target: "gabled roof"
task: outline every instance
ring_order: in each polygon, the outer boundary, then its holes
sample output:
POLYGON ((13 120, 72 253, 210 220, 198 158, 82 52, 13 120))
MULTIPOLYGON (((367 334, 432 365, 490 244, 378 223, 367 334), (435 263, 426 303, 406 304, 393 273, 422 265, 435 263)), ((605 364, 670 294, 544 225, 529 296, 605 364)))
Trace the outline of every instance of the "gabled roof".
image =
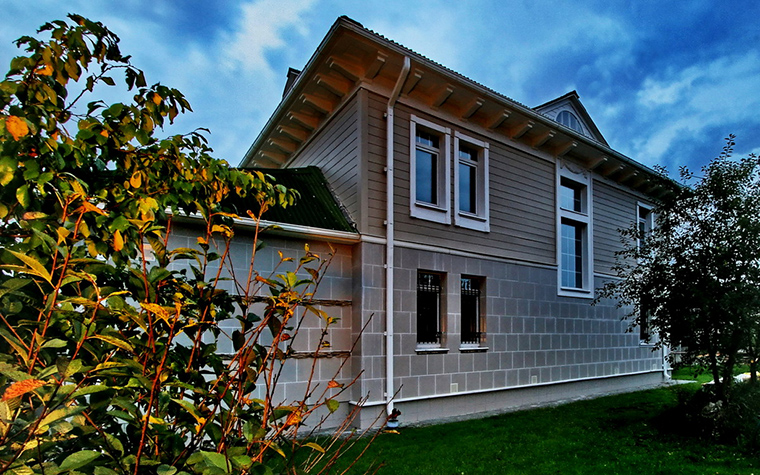
POLYGON ((656 198, 671 192, 675 184, 659 173, 610 148, 573 92, 555 100, 567 100, 587 123, 593 134, 587 135, 563 126, 535 109, 526 106, 433 61, 377 33, 346 17, 340 17, 336 21, 302 71, 293 81, 282 100, 242 160, 240 167, 284 167, 316 136, 338 109, 351 99, 360 87, 388 97, 401 77, 402 81, 398 101, 421 110, 429 110, 491 133, 495 133, 555 158, 569 158, 580 163, 587 169, 616 182, 656 198), (410 66, 408 73, 401 76, 408 59, 410 66))
MULTIPOLYGON (((276 183, 298 191, 299 197, 294 205, 285 208, 273 207, 266 211, 261 218, 267 221, 283 224, 288 224, 343 232, 356 233, 356 229, 346 216, 341 205, 332 192, 324 176, 318 167, 311 166, 300 168, 268 169, 259 169, 259 171, 272 176, 276 183)), ((242 202, 239 198, 231 203, 241 212, 251 204, 242 202)))
POLYGON ((533 108, 538 112, 554 120, 559 112, 566 110, 573 112, 577 117, 593 139, 597 140, 606 146, 610 146, 609 145, 581 102, 579 96, 575 90, 573 90, 564 95, 533 108))

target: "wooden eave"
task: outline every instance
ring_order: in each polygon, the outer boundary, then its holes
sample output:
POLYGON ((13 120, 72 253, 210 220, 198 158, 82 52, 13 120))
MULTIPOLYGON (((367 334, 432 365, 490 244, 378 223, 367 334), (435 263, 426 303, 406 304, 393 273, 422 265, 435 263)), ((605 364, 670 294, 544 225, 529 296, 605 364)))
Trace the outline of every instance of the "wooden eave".
POLYGON ((389 95, 400 75, 405 55, 410 58, 411 68, 401 89, 401 99, 427 106, 430 110, 443 112, 460 120, 552 156, 573 160, 606 178, 657 199, 673 191, 675 184, 662 175, 598 142, 561 125, 530 108, 473 81, 365 28, 347 17, 341 17, 336 22, 280 104, 241 162, 241 167, 283 167, 360 86, 389 95))

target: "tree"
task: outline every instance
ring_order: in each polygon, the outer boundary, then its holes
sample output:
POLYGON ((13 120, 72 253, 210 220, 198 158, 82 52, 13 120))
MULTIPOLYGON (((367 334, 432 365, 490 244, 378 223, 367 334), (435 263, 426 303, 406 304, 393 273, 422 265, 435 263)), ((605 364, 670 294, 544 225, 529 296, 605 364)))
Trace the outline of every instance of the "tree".
MULTIPOLYGON (((72 14, 69 21, 54 21, 40 27, 50 40, 21 37, 16 43, 28 53, 12 60, 10 71, 0 86, 0 406, 0 472, 23 474, 72 472, 104 475, 116 473, 300 473, 329 451, 325 447, 295 437, 304 420, 320 406, 334 412, 343 385, 334 381, 326 388, 311 388, 302 400, 283 405, 271 399, 279 371, 298 329, 297 307, 304 307, 326 327, 334 320, 309 302, 330 257, 321 258, 307 249, 299 261, 284 259, 278 276, 259 276, 252 267, 247 281, 236 282, 236 295, 220 289, 237 211, 225 204, 232 194, 251 203, 247 215, 257 222, 269 207, 291 205, 298 195, 259 173, 231 169, 226 162, 212 158, 203 136, 197 132, 160 139, 154 133, 190 107, 180 91, 158 84, 148 87, 144 75, 119 50, 117 36, 100 24, 72 14), (198 215, 198 247, 166 249, 174 216, 198 215), (83 103, 99 87, 115 85, 119 74, 134 95, 131 103, 106 104, 97 100, 83 103), (270 289, 265 310, 257 315, 251 307, 262 287, 270 289), (217 354, 218 339, 231 337, 237 352, 227 357, 217 354), (240 328, 231 335, 223 335, 218 322, 236 318, 240 328), (256 385, 264 387, 264 398, 251 398, 256 385)), ((250 265, 260 244, 257 226, 250 265)))
MULTIPOLYGON (((606 283, 596 298, 617 298, 620 305, 628 307, 632 325, 643 325, 646 319, 659 337, 658 346, 667 345, 685 349, 687 361, 704 361, 718 388, 719 395, 724 399, 733 380, 733 371, 743 351, 756 357, 760 304, 760 162, 755 155, 739 160, 731 159, 735 137, 730 136, 720 156, 703 168, 703 177, 692 186, 679 187, 655 208, 656 224, 649 234, 642 236, 636 226, 623 231, 624 249, 619 253, 615 271, 620 279, 606 283)), ((686 169, 681 169, 681 177, 688 182, 696 177, 686 169)))

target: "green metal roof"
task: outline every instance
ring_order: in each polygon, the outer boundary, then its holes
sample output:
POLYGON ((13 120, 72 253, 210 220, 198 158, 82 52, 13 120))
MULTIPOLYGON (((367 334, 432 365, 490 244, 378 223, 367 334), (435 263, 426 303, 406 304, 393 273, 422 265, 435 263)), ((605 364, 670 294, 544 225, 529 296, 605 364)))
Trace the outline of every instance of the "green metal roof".
POLYGON ((356 233, 356 229, 347 216, 338 200, 333 194, 324 176, 318 167, 314 166, 299 168, 286 168, 282 169, 260 168, 254 169, 274 178, 276 183, 298 191, 299 196, 294 205, 285 208, 277 207, 272 207, 262 216, 264 220, 281 223, 298 225, 331 230, 356 233))

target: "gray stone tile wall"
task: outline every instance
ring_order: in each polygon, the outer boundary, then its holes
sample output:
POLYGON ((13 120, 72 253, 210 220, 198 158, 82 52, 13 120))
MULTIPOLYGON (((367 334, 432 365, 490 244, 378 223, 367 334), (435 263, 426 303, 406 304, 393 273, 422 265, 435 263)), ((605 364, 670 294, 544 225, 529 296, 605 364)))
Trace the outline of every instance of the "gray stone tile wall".
POLYGON ((591 300, 557 296, 556 269, 485 260, 397 247, 396 251, 394 324, 396 352, 394 359, 396 387, 400 387, 399 401, 429 396, 445 396, 463 392, 493 390, 526 385, 553 383, 650 371, 661 369, 661 354, 641 345, 636 332, 626 332, 628 323, 621 320, 621 313, 612 302, 604 302, 592 307, 591 300), (441 347, 448 352, 441 354, 424 354, 416 352, 416 276, 418 270, 436 271, 444 275, 446 292, 442 299, 442 327, 446 333, 441 347), (474 353, 460 350, 460 312, 459 281, 462 275, 484 278, 486 312, 485 325, 487 351, 474 353))

